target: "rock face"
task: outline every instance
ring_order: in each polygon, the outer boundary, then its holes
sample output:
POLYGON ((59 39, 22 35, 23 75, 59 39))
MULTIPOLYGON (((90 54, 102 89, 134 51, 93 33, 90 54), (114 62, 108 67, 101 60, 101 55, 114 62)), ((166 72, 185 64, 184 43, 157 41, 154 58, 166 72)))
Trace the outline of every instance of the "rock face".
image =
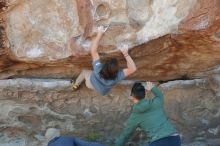
MULTIPOLYGON (((101 96, 83 86, 78 92, 72 92, 67 80, 18 79, 11 79, 9 80, 0 80, 0 87, 1 92, 0 101, 0 126, 2 134, 0 136, 1 144, 20 142, 22 146, 26 143, 26 146, 46 145, 43 140, 43 134, 48 127, 56 127, 62 130, 62 133, 66 135, 79 136, 85 139, 93 140, 97 140, 106 145, 112 146, 114 140, 123 129, 123 125, 129 114, 131 105, 127 98, 130 93, 130 86, 120 85, 114 88, 110 95, 105 96, 101 96)), ((185 145, 191 146, 196 143, 200 145, 208 146, 206 145, 217 146, 220 139, 220 128, 219 124, 220 116, 219 102, 220 94, 220 76, 216 75, 208 79, 200 79, 183 81, 179 80, 161 84, 160 88, 163 92, 165 96, 165 108, 169 118, 178 130, 185 145)), ((141 131, 137 129, 137 133, 130 141, 136 145, 141 145, 146 140, 143 134, 139 135, 141 131)), ((150 93, 146 96, 152 96, 150 93)))
POLYGON ((29 0, 31 1, 24 2, 14 1, 17 2, 17 6, 7 14, 7 35, 9 39, 10 45, 11 50, 15 56, 21 60, 33 60, 35 59, 40 60, 43 58, 47 58, 47 60, 53 60, 62 59, 68 57, 71 52, 65 45, 70 36, 76 37, 81 34, 77 8, 76 1, 69 0, 64 2, 58 1, 43 0, 39 1, 29 0))
POLYGON ((161 4, 161 0, 157 0, 152 2, 149 0, 133 0, 117 2, 113 1, 109 2, 95 1, 92 3, 73 0, 65 1, 66 2, 58 1, 40 0, 38 1, 30 0, 26 2, 14 1, 18 5, 7 14, 7 36, 8 36, 12 51, 19 60, 41 60, 43 58, 47 62, 54 60, 62 59, 72 55, 71 50, 68 50, 66 43, 72 37, 76 38, 73 40, 82 49, 87 49, 80 42, 87 39, 85 33, 86 29, 89 25, 83 29, 79 17, 83 17, 78 13, 85 13, 85 10, 80 10, 82 6, 85 9, 89 9, 85 17, 92 17, 94 18, 87 22, 92 24, 89 29, 94 30, 99 24, 110 25, 110 28, 103 43, 104 47, 112 46, 113 50, 119 42, 127 41, 132 46, 141 44, 153 39, 173 32, 177 29, 178 25, 188 14, 195 3, 195 1, 189 0, 185 0, 185 2, 180 2, 180 0, 173 2, 165 0, 161 4), (97 20, 93 25, 93 19, 97 20))
POLYGON ((170 80, 184 77, 191 78, 204 76, 207 70, 212 70, 220 61, 219 34, 220 27, 219 18, 219 9, 220 5, 218 0, 153 0, 129 0, 125 1, 111 0, 107 1, 93 0, 94 1, 78 0, 58 1, 40 0, 36 1, 32 0, 25 1, 15 0, 2 3, 2 30, 1 34, 3 41, 1 54, 0 79, 19 77, 38 77, 65 78, 77 75, 82 68, 91 68, 91 57, 89 53, 92 38, 96 35, 97 25, 109 25, 109 29, 105 34, 100 44, 99 50, 103 59, 110 57, 116 57, 125 67, 125 61, 120 53, 117 49, 117 45, 121 43, 127 43, 131 48, 130 53, 137 64, 139 70, 130 79, 170 80))
MULTIPOLYGON (((121 67, 125 67, 126 63, 117 46, 122 43, 129 44, 129 51, 137 66, 138 70, 128 79, 133 80, 141 80, 162 81, 161 88, 165 94, 165 107, 169 117, 180 133, 185 146, 219 146, 220 128, 219 124, 220 116, 220 92, 220 0, 64 0, 0 0, 0 80, 0 136, 0 146, 45 146, 43 134, 48 127, 56 127, 61 129, 63 134, 79 136, 91 140, 97 140, 106 145, 112 146, 115 138, 121 132, 124 122, 130 113, 130 104, 127 98, 130 93, 130 85, 119 85, 108 95, 103 97, 83 87, 78 91, 73 93, 67 79, 73 76, 77 76, 83 68, 91 69, 91 60, 90 51, 91 41, 95 36, 99 25, 110 26, 101 40, 99 50, 101 58, 104 62, 107 58, 114 57, 119 60, 121 67), (31 78, 42 78, 40 79, 29 79, 31 78)), ((129 141, 135 145, 146 145, 145 138, 138 129, 137 134, 129 141)))

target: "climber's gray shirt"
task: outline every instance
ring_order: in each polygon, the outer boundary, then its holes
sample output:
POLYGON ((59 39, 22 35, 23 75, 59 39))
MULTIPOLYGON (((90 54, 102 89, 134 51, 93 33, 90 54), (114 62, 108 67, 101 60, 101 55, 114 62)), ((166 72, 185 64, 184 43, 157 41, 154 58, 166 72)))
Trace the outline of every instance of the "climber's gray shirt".
POLYGON ((119 71, 115 80, 108 80, 104 79, 100 76, 100 72, 103 66, 103 65, 100 61, 100 59, 93 61, 93 69, 92 73, 90 77, 91 84, 92 84, 96 91, 103 95, 105 95, 110 91, 113 86, 125 78, 125 76, 123 70, 121 70, 119 71))

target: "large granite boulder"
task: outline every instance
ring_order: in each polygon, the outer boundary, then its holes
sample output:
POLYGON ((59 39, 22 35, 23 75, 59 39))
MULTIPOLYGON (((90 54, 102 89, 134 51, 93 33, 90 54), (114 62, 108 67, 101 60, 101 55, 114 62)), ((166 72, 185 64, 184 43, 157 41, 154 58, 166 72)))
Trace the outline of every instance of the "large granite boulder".
MULTIPOLYGON (((219 146, 220 128, 219 124, 220 116, 219 102, 220 90, 220 0, 64 0, 0 0, 0 80, 0 117, 0 146, 45 146, 43 134, 48 127, 56 127, 61 129, 63 134, 82 137, 89 140, 97 140, 106 145, 112 146, 114 140, 121 131, 124 123, 130 112, 130 103, 127 98, 130 92, 130 84, 135 80, 143 80, 160 81, 162 90, 165 95, 165 106, 168 116, 177 128, 183 140, 184 146, 219 146), (109 95, 103 97, 83 86, 78 92, 72 92, 68 78, 78 75, 83 68, 91 69, 91 58, 90 51, 91 41, 95 36, 99 25, 109 26, 108 30, 103 37, 100 43, 99 51, 102 60, 115 56, 120 62, 121 68, 127 64, 117 47, 121 42, 129 45, 129 51, 137 66, 138 70, 127 81, 113 89, 109 95)), ((130 145, 146 145, 146 140, 141 131, 137 129, 137 132, 130 141, 130 145)))
MULTIPOLYGON (((95 140, 108 146, 113 146, 115 138, 119 135, 130 112, 131 108, 131 104, 128 98, 130 94, 131 84, 122 84, 115 87, 109 95, 101 96, 94 92, 88 89, 84 86, 76 92, 72 92, 68 80, 47 79, 19 79, 0 80, 0 128, 1 132, 0 139, 0 144, 13 143, 17 141, 23 146, 27 146, 46 145, 43 136, 47 128, 54 127, 61 129, 63 135, 79 136, 84 139, 91 140, 95 140)), ((174 124, 181 136, 184 145, 187 146, 219 146, 220 137, 220 128, 219 124, 220 116, 220 104, 219 100, 220 96, 220 76, 216 75, 206 79, 182 80, 170 81, 159 86, 165 96, 165 109, 170 120, 174 124)), ((137 133, 128 141, 136 146, 146 145, 146 138, 138 128, 137 133)), ((152 96, 151 93, 146 96, 152 96)))
POLYGON ((0 75, 0 79, 18 77, 38 77, 65 78, 77 75, 82 68, 91 68, 91 57, 89 52, 92 38, 96 35, 97 26, 102 25, 110 25, 101 42, 99 50, 103 59, 110 57, 116 57, 125 67, 125 61, 117 48, 117 44, 126 43, 130 46, 130 53, 137 64, 138 70, 130 79, 170 80, 180 78, 194 78, 206 75, 206 70, 211 70, 220 62, 220 47, 219 39, 220 23, 219 10, 220 5, 218 0, 156 0, 152 1, 148 0, 91 0, 74 0, 60 1, 56 0, 52 1, 48 0, 28 0, 26 1, 15 0, 2 3, 1 10, 2 21, 1 32, 2 39, 1 50, 0 67, 1 71, 0 75))

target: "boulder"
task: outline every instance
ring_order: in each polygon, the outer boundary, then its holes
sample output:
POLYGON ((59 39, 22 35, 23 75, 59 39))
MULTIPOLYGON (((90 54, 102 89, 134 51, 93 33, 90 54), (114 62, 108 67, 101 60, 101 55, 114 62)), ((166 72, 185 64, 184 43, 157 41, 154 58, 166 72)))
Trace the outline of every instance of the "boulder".
POLYGON ((69 0, 67 1, 31 0, 25 1, 16 0, 2 2, 1 9, 2 13, 1 36, 0 77, 2 79, 20 77, 69 78, 78 75, 81 69, 86 68, 91 69, 91 59, 90 52, 91 40, 95 37, 97 30, 97 26, 101 25, 110 26, 100 43, 99 52, 103 60, 112 57, 116 57, 121 63, 122 68, 126 65, 125 61, 117 47, 120 43, 125 43, 129 45, 131 55, 137 64, 138 70, 130 79, 167 80, 190 78, 197 78, 201 76, 206 76, 206 71, 211 70, 219 64, 220 59, 219 36, 220 30, 219 15, 220 5, 218 0, 156 0, 152 1, 148 0, 138 0, 118 1, 112 0, 108 1, 92 0, 94 1, 69 0))

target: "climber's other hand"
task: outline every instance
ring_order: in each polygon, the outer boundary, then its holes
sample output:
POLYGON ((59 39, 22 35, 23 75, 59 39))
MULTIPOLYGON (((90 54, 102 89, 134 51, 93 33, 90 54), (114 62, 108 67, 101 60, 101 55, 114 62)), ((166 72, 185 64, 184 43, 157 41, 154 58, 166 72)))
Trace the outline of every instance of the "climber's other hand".
POLYGON ((146 90, 149 91, 154 87, 154 84, 152 82, 148 82, 147 80, 146 85, 146 90))
POLYGON ((98 29, 98 33, 104 34, 103 33, 107 30, 107 26, 106 28, 103 26, 99 26, 98 29))
POLYGON ((129 54, 128 53, 128 45, 126 44, 123 44, 119 45, 118 49, 125 55, 129 54))

